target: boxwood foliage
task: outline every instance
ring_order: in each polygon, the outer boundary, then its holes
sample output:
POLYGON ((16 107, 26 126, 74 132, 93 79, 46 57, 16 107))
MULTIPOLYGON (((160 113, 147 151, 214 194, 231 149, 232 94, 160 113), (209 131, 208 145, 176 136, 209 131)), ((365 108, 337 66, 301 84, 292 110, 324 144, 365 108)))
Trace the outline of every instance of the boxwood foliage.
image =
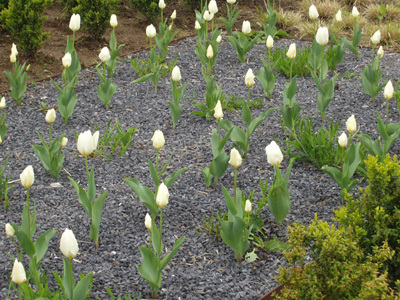
MULTIPOLYGON (((160 12, 160 10, 158 6, 158 0, 130 0, 131 6, 136 9, 146 17, 150 22, 155 23, 160 12)), ((163 1, 166 3, 167 5, 167 1, 163 1)))

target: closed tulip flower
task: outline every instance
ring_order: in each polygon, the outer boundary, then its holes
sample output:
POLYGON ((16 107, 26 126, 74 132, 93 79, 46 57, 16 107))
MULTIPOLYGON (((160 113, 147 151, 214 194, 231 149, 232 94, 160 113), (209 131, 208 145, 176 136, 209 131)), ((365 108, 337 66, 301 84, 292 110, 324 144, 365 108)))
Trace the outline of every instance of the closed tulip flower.
POLYGON ((181 79, 181 75, 180 68, 177 66, 175 66, 172 71, 171 77, 175 82, 179 82, 181 79))
POLYGON ((266 40, 266 45, 268 49, 272 49, 274 44, 274 41, 271 35, 268 35, 267 42, 266 40))
POLYGON ((249 34, 251 31, 251 25, 249 21, 243 21, 242 28, 242 32, 245 34, 249 34))
POLYGON ((319 17, 319 14, 315 5, 311 5, 309 8, 309 15, 310 19, 315 20, 319 17))
POLYGON ((165 0, 159 0, 159 4, 158 5, 161 10, 163 10, 166 6, 165 2, 163 1, 165 0))
POLYGON ((151 230, 152 226, 152 221, 151 216, 147 213, 146 212, 145 221, 145 227, 149 230, 151 230))
POLYGON ((74 32, 75 32, 80 29, 80 27, 81 19, 79 14, 73 14, 70 19, 69 28, 74 32))
POLYGON ((236 3, 236 0, 227 0, 227 2, 228 4, 232 4, 236 3))
POLYGON ((64 67, 65 68, 69 68, 71 65, 72 59, 71 54, 72 53, 68 52, 63 56, 62 61, 62 63, 64 67))
POLYGON ((355 118, 353 113, 351 116, 351 117, 348 118, 346 122, 346 126, 347 130, 351 133, 355 132, 357 129, 356 119, 355 118))
POLYGON ((11 63, 15 63, 16 61, 16 57, 18 53, 16 45, 13 42, 11 50, 10 61, 11 63))
POLYGON ((78 138, 77 145, 78 151, 85 157, 89 156, 97 147, 99 136, 99 131, 97 131, 92 135, 91 131, 87 130, 86 132, 80 133, 78 138))
POLYGON ((6 105, 5 97, 2 97, 0 103, 0 109, 4 109, 6 105))
POLYGON ((335 16, 335 18, 337 22, 341 22, 342 20, 342 14, 340 8, 335 16))
POLYGON ((208 10, 206 10, 203 15, 203 17, 205 20, 206 21, 211 21, 213 19, 214 15, 208 10))
POLYGON ((223 113, 222 106, 220 101, 219 99, 214 109, 214 116, 217 120, 221 120, 223 117, 223 113))
POLYGON ((352 11, 352 13, 351 13, 353 17, 358 17, 359 16, 359 12, 357 8, 358 7, 353 6, 352 11))
POLYGON ((196 19, 195 24, 195 28, 196 30, 200 30, 201 29, 201 25, 200 24, 196 19))
POLYGON ((288 58, 292 60, 293 59, 296 57, 296 44, 294 43, 292 43, 289 48, 286 55, 287 55, 288 58))
POLYGON ((389 101, 393 96, 394 90, 393 85, 391 81, 392 80, 389 80, 386 85, 384 89, 384 96, 387 101, 389 101))
POLYGON ((207 49, 206 56, 208 59, 211 59, 214 55, 213 49, 211 45, 212 44, 210 44, 207 49))
POLYGON ((381 59, 383 57, 384 53, 383 47, 381 46, 380 46, 377 52, 377 54, 381 59))
POLYGON ((52 109, 48 110, 46 114, 45 119, 47 123, 51 124, 55 121, 56 117, 56 113, 53 107, 52 109))
POLYGON ((242 164, 242 158, 239 152, 236 148, 232 148, 230 154, 230 159, 228 163, 234 167, 235 168, 239 168, 242 164))
POLYGON ((107 62, 111 58, 109 50, 107 47, 103 47, 101 50, 100 54, 99 55, 100 60, 104 63, 105 62, 107 62))
POLYGON ((14 283, 19 285, 25 282, 27 278, 26 277, 25 269, 24 268, 21 262, 20 262, 16 259, 14 262, 13 268, 12 270, 11 279, 14 283))
POLYGON ((370 39, 373 45, 375 45, 379 44, 381 38, 381 34, 380 30, 377 30, 370 39))
POLYGON ((10 225, 12 224, 7 223, 5 226, 5 231, 7 236, 12 238, 13 236, 14 238, 15 233, 14 228, 10 225))
POLYGON ((174 20, 176 19, 176 11, 175 9, 171 15, 171 19, 174 20))
POLYGON ((153 25, 152 23, 151 25, 147 26, 146 29, 146 34, 148 38, 154 38, 156 35, 156 30, 154 26, 153 25))
POLYGON ((65 147, 66 146, 68 142, 68 138, 64 137, 63 136, 61 143, 61 147, 65 147))
POLYGON ((320 27, 317 31, 316 35, 316 39, 317 43, 321 46, 326 46, 329 41, 329 31, 327 27, 320 27))
POLYGON ((209 3, 208 8, 210 12, 210 13, 215 14, 219 11, 218 10, 217 4, 215 0, 211 0, 209 3))
POLYGON ((112 14, 110 18, 110 26, 114 28, 118 25, 117 16, 114 14, 112 14))
POLYGON ((255 80, 255 76, 251 68, 247 71, 245 78, 245 83, 247 87, 250 87, 254 85, 255 83, 254 78, 255 80))
POLYGON ((274 140, 265 148, 268 163, 274 166, 279 167, 279 166, 283 159, 283 155, 279 147, 274 140))
POLYGON ((34 181, 34 171, 32 166, 30 164, 29 166, 24 169, 24 170, 20 175, 21 184, 27 189, 28 189, 33 185, 34 181))
POLYGON ((155 149, 159 150, 164 146, 165 142, 164 136, 162 131, 158 130, 156 130, 152 138, 153 146, 155 149))
POLYGON ((78 253, 79 249, 77 241, 74 235, 73 231, 66 228, 61 237, 60 242, 60 249, 63 255, 68 258, 71 259, 75 257, 78 253))
POLYGON ((164 208, 168 203, 169 196, 170 196, 167 186, 163 183, 159 186, 156 198, 156 202, 157 204, 160 208, 164 208))
POLYGON ((252 209, 252 204, 248 198, 245 203, 245 212, 247 213, 251 213, 252 209))
POLYGON ((222 39, 222 37, 223 36, 219 35, 216 40, 217 43, 220 43, 222 39))
POLYGON ((338 140, 338 144, 343 148, 347 147, 348 142, 348 138, 345 132, 341 132, 343 133, 339 136, 338 140))

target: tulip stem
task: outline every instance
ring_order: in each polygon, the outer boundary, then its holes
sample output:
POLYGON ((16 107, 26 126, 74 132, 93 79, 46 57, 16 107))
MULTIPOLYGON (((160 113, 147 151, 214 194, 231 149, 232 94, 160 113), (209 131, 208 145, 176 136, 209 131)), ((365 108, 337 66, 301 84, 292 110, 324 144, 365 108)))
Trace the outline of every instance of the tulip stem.
POLYGON ((372 47, 372 61, 374 58, 374 54, 375 44, 373 44, 372 47))
POLYGON ((85 156, 85 160, 86 172, 88 180, 89 180, 89 172, 88 163, 87 156, 85 156))
POLYGON ((49 146, 50 148, 51 140, 51 122, 49 125, 49 146))
POLYGON ((389 102, 390 104, 389 100, 385 101, 387 102, 386 109, 386 134, 389 135, 388 132, 388 125, 389 109, 389 102))
POLYGON ((236 208, 236 194, 237 178, 237 168, 235 168, 234 175, 234 202, 236 208))
POLYGON ((217 120, 218 126, 218 145, 220 142, 220 138, 221 140, 220 136, 221 138, 220 131, 220 120, 219 119, 217 120))
POLYGON ((161 248, 162 242, 162 229, 163 213, 163 208, 160 208, 160 233, 159 250, 158 257, 161 261, 161 254, 162 250, 161 248))
POLYGON ((32 238, 31 233, 31 223, 30 206, 30 197, 29 188, 27 188, 27 207, 28 213, 27 211, 28 221, 28 231, 27 233, 30 239, 32 238))
POLYGON ((248 87, 248 101, 246 102, 250 103, 250 87, 248 87))
POLYGON ((72 42, 72 47, 75 51, 74 45, 75 39, 75 31, 73 31, 72 42))
POLYGON ((291 59, 290 66, 290 80, 292 80, 292 73, 293 63, 293 59, 291 59))
POLYGON ((152 238, 151 239, 152 235, 152 231, 150 230, 149 230, 149 250, 151 250, 152 238))
POLYGON ((156 160, 156 166, 157 176, 159 176, 159 149, 157 149, 156 160))
POLYGON ((163 9, 161 9, 161 23, 163 23, 163 9))

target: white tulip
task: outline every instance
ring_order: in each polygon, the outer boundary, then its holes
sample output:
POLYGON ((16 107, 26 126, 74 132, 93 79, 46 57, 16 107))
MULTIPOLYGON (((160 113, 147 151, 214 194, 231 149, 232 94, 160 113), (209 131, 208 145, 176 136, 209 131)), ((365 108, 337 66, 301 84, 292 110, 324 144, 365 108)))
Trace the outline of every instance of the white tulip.
POLYGON ((56 117, 56 113, 53 107, 52 109, 48 110, 46 114, 45 119, 47 123, 51 124, 55 121, 56 117))
POLYGON ((66 146, 68 142, 68 138, 64 137, 63 136, 61 143, 61 147, 65 147, 66 146))
POLYGON ((7 236, 12 238, 13 236, 14 238, 15 232, 15 231, 13 227, 12 228, 11 224, 7 223, 6 225, 5 223, 5 231, 7 236))
POLYGON ((242 28, 242 33, 247 34, 249 34, 251 31, 251 25, 249 21, 243 21, 242 28))
POLYGON ((381 38, 381 34, 380 30, 377 30, 370 39, 373 45, 375 45, 379 44, 381 38))
POLYGON ((292 43, 289 48, 286 55, 287 55, 288 58, 292 60, 293 59, 296 57, 296 44, 294 43, 292 43))
POLYGON ((279 147, 274 140, 265 148, 268 163, 274 166, 279 167, 279 166, 283 159, 283 155, 279 147))
POLYGON ((245 212, 247 213, 251 213, 252 209, 252 204, 248 198, 245 203, 245 212))
POLYGON ((159 4, 158 5, 161 10, 163 10, 166 6, 165 2, 163 1, 165 0, 159 0, 159 4))
POLYGON ((28 189, 33 185, 34 181, 34 171, 32 166, 30 165, 28 165, 20 175, 21 184, 27 189, 28 189))
POLYGON ((309 15, 310 19, 315 20, 319 17, 319 14, 315 5, 311 5, 309 8, 309 15))
POLYGON ((16 259, 15 259, 12 271, 11 278, 11 279, 14 283, 19 285, 25 282, 27 278, 26 277, 25 269, 24 268, 21 262, 20 262, 16 259))
POLYGON ((61 237, 60 242, 60 249, 63 255, 68 258, 71 259, 75 257, 78 253, 79 249, 77 241, 74 235, 73 231, 66 228, 61 237))
POLYGON ((271 35, 268 35, 267 42, 266 40, 266 45, 268 49, 272 49, 274 44, 274 41, 271 35))
POLYGON ((316 39, 317 43, 321 46, 326 46, 329 41, 329 31, 327 27, 319 27, 316 34, 316 39))
POLYGON ((180 68, 177 66, 175 66, 172 71, 171 77, 173 81, 178 82, 181 80, 181 75, 180 68))
POLYGON ((351 117, 348 118, 346 122, 346 126, 347 130, 351 133, 355 132, 357 129, 356 119, 355 118, 353 113, 351 116, 351 117))
POLYGON ((87 130, 86 132, 80 133, 78 139, 77 144, 77 148, 80 153, 81 154, 85 157, 89 156, 97 147, 98 143, 99 135, 99 131, 97 131, 92 135, 91 131, 87 130))
POLYGON ((206 21, 211 21, 213 19, 214 15, 215 14, 213 14, 208 10, 206 10, 203 15, 203 17, 205 20, 206 21))
POLYGON ((118 25, 117 16, 114 14, 112 14, 110 18, 110 26, 114 28, 118 25))
POLYGON ((381 59, 383 57, 384 53, 383 47, 381 46, 380 46, 377 52, 377 54, 381 59))
POLYGON ((384 89, 384 96, 387 101, 389 101, 393 96, 394 90, 393 85, 391 81, 392 80, 389 80, 386 85, 384 89))
POLYGON ((153 146, 155 149, 159 150, 164 146, 165 142, 164 136, 162 131, 158 130, 156 130, 152 138, 153 146))
POLYGON ((11 50, 10 61, 11 63, 15 63, 16 61, 16 57, 18 53, 17 48, 17 47, 13 42, 11 50))
POLYGON ((75 32, 80 29, 80 27, 81 19, 79 14, 73 14, 70 19, 69 28, 74 32, 75 32))
POLYGON ((340 8, 335 16, 337 22, 341 22, 342 20, 342 14, 340 8))
POLYGON ((5 97, 2 97, 0 103, 0 109, 4 109, 6 105, 5 97))
POLYGON ((214 117, 218 120, 222 119, 223 117, 223 113, 222 106, 220 101, 219 99, 214 109, 214 117))
POLYGON ((242 164, 242 158, 239 152, 236 148, 232 148, 230 154, 230 159, 228 163, 234 167, 235 168, 237 168, 241 166, 242 164))
POLYGON ((164 208, 168 203, 168 201, 170 194, 169 194, 167 186, 163 183, 162 182, 160 186, 159 186, 156 198, 156 202, 157 204, 160 208, 164 208))
POLYGON ((13 43, 12 45, 11 52, 15 54, 16 56, 18 53, 17 46, 13 43))
POLYGON ((195 28, 196 30, 200 30, 201 29, 201 25, 200 24, 196 19, 195 24, 195 28))
POLYGON ((0 145, 2 143, 2 139, 0 135, 0 145))
POLYGON ((343 148, 347 147, 348 142, 348 138, 345 132, 341 132, 343 133, 339 136, 338 140, 338 144, 343 148))
POLYGON ((207 49, 206 56, 208 59, 211 59, 214 55, 213 49, 211 45, 212 44, 210 44, 207 49))
POLYGON ((154 26, 153 25, 152 23, 151 25, 147 26, 146 29, 146 34, 148 38, 154 38, 156 35, 156 30, 154 26))
POLYGON ((217 43, 220 43, 222 39, 222 37, 223 36, 219 35, 216 40, 217 43))
POLYGON ((215 14, 219 11, 218 10, 217 4, 215 0, 211 0, 209 3, 208 8, 210 13, 215 14))
POLYGON ((254 85, 255 83, 254 78, 255 80, 255 76, 251 68, 247 71, 245 78, 245 83, 247 87, 250 87, 254 85))
POLYGON ((145 227, 149 230, 151 230, 152 226, 152 221, 151 216, 147 213, 146 212, 145 221, 145 227))
POLYGON ((72 58, 71 54, 72 53, 68 52, 63 56, 62 61, 62 63, 64 67, 65 68, 69 68, 71 66, 72 58))
POLYGON ((100 52, 99 57, 100 59, 103 63, 109 61, 111 57, 109 49, 107 47, 103 47, 100 52))
POLYGON ((353 17, 358 17, 359 16, 359 12, 357 8, 358 7, 353 6, 352 11, 352 13, 351 13, 353 17))
POLYGON ((228 4, 232 4, 236 3, 236 0, 227 0, 227 2, 228 4))
POLYGON ((173 21, 174 20, 176 19, 176 10, 174 10, 170 17, 173 21))

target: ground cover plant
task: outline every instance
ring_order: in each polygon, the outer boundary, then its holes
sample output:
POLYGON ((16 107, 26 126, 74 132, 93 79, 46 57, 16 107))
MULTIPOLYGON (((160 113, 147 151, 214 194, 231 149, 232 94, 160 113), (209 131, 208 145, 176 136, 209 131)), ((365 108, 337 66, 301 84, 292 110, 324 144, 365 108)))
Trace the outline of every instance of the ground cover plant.
MULTIPOLYGON (((0 237, 2 244, 0 290, 2 297, 19 294, 57 299, 109 298, 142 295, 146 297, 202 299, 250 299, 259 297, 277 284, 274 278, 284 261, 279 251, 265 252, 252 243, 256 240, 266 250, 269 241, 284 249, 278 240, 286 241, 287 226, 294 222, 311 223, 315 213, 324 221, 330 221, 347 188, 361 182, 363 172, 355 173, 361 160, 359 156, 380 149, 379 161, 386 152, 399 152, 397 113, 390 84, 372 101, 360 82, 362 70, 379 54, 360 48, 358 61, 349 50, 336 68, 336 74, 327 70, 324 63, 314 65, 313 71, 321 85, 335 78, 333 94, 321 113, 320 90, 313 78, 292 74, 297 49, 311 48, 311 43, 292 40, 275 39, 272 48, 287 49, 285 59, 290 60, 289 77, 274 74, 275 85, 267 100, 264 86, 256 80, 257 70, 265 67, 266 44, 256 45, 246 53, 246 62, 240 62, 231 44, 223 34, 220 40, 217 35, 218 53, 209 74, 205 74, 195 52, 198 45, 197 38, 188 38, 168 48, 166 58, 178 57, 179 72, 159 78, 156 91, 151 81, 131 83, 139 78, 128 61, 148 59, 148 51, 129 56, 118 64, 112 79, 117 88, 107 110, 98 98, 97 88, 101 80, 93 68, 81 70, 74 88, 78 100, 67 124, 54 117, 52 108, 56 109, 58 91, 50 81, 28 88, 19 107, 7 95, 1 112, 6 114, 7 131, 1 143, 4 165, 2 180, 13 184, 14 188, 8 191, 9 207, 0 212, 7 232, 0 237), (308 135, 321 132, 314 140, 324 137, 323 127, 338 123, 325 145, 322 141, 318 146, 332 148, 336 162, 324 162, 327 168, 336 168, 348 182, 342 186, 334 170, 328 175, 321 171, 317 163, 297 162, 295 150, 287 151, 291 141, 296 140, 301 120, 313 119, 308 135), (70 141, 63 146, 64 163, 57 179, 53 179, 32 150, 32 145, 42 142, 35 131, 42 133, 49 131, 49 137, 65 135, 70 141), (104 158, 97 149, 101 143, 106 146, 111 120, 116 120, 121 128, 133 129, 120 156, 115 155, 104 158), (213 186, 205 171, 220 154, 227 166, 213 186), (208 235, 203 219, 217 216, 219 236, 208 235), (226 95, 231 95, 242 102, 239 110, 223 110, 226 95), (178 118, 171 117, 171 92, 180 109, 178 118), (220 126, 228 120, 234 124, 246 124, 246 130, 220 126), (200 103, 204 103, 205 115, 192 113, 200 103), (258 107, 250 107, 251 99, 262 99, 258 107), (218 95, 208 94, 211 85, 218 87, 218 95), (341 75, 351 71, 357 73, 353 79, 341 75), (179 81, 185 82, 185 90, 177 95, 180 85, 179 81), (40 111, 47 109, 45 120, 40 111), (45 105, 41 105, 34 99, 42 99, 45 105), (364 152, 359 151, 364 138, 364 152), (347 99, 357 99, 357 105, 347 99)), ((393 54, 385 48, 385 53, 379 59, 384 81, 398 77, 398 61, 393 59, 393 54)), ((71 26, 74 33, 79 31, 79 26, 71 26)), ((53 81, 61 83, 64 78, 58 77, 53 81)), ((208 8, 216 10, 211 1, 208 8)), ((373 274, 375 266, 369 265, 373 274)))

